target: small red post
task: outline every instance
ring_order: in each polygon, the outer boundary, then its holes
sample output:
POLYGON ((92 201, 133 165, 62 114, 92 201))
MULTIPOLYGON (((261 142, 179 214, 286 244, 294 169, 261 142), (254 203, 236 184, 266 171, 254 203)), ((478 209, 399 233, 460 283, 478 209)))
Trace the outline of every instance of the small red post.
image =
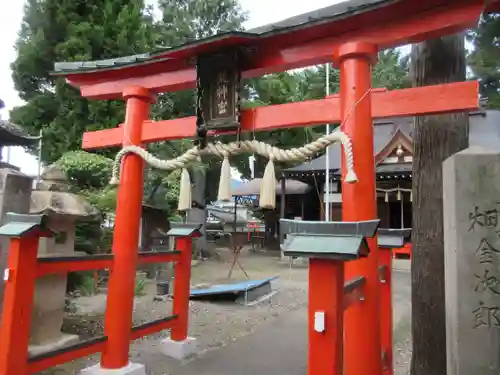
MULTIPOLYGON (((132 317, 136 270, 138 255, 138 246, 143 194, 143 179, 144 163, 140 156, 129 154, 124 157, 120 177, 121 181, 118 192, 116 214, 112 249, 114 257, 113 267, 110 275, 105 320, 105 335, 109 338, 101 359, 101 366, 106 369, 118 369, 126 366, 129 361, 129 348, 131 337, 132 317)), ((124 91, 123 96, 127 102, 125 124, 123 128, 123 145, 141 145, 143 122, 148 119, 151 96, 147 89, 140 87, 131 87, 124 91)))
POLYGON ((181 237, 176 239, 177 244, 177 248, 181 253, 180 259, 174 266, 174 283, 173 308, 173 314, 178 316, 177 321, 173 328, 171 330, 171 339, 174 341, 183 341, 187 339, 188 331, 189 307, 190 285, 192 251, 192 237, 181 237))
MULTIPOLYGON (((344 122, 342 130, 351 136, 355 170, 359 181, 354 184, 342 183, 342 220, 349 221, 372 220, 377 218, 373 133, 373 125, 371 111, 371 66, 376 61, 377 49, 373 44, 362 42, 349 42, 340 46, 334 53, 340 68, 340 83, 341 117, 344 122)), ((344 365, 344 375, 381 375, 382 367, 381 358, 380 311, 377 239, 368 239, 370 251, 369 257, 350 262, 345 267, 346 281, 361 276, 366 278, 365 291, 365 300, 361 303, 353 305, 345 312, 344 365)), ((346 172, 344 154, 342 174, 344 178, 346 172)))
POLYGON ((311 259, 309 266, 309 288, 308 333, 309 337, 308 358, 308 375, 342 375, 343 361, 343 325, 344 307, 343 303, 344 289, 344 262, 320 259, 311 259), (321 328, 322 322, 324 316, 324 330, 319 333, 317 328, 321 328))
POLYGON ((38 242, 39 236, 32 234, 22 238, 11 238, 10 245, 8 263, 6 271, 5 289, 0 334, 0 375, 28 375, 27 362, 31 318, 36 277, 38 242))
POLYGON ((383 267, 383 273, 381 274, 380 295, 380 317, 382 356, 382 371, 383 375, 393 375, 393 331, 392 308, 392 258, 391 249, 387 248, 379 249, 379 261, 380 267, 383 267))

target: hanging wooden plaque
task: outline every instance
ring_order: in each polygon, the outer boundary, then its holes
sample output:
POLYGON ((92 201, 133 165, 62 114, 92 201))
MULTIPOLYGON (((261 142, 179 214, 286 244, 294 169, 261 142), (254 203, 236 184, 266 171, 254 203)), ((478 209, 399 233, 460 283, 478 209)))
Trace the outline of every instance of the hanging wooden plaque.
POLYGON ((200 56, 198 59, 197 69, 198 81, 198 119, 197 123, 202 126, 207 130, 232 130, 240 128, 240 83, 241 73, 239 69, 238 58, 238 51, 232 49, 231 51, 221 52, 200 56))

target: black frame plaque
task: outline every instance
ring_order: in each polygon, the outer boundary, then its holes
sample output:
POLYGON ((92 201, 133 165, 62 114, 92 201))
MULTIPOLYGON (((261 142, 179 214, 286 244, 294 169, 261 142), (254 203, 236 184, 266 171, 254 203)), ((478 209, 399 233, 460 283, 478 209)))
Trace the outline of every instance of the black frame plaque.
POLYGON ((239 68, 239 55, 237 49, 224 52, 220 52, 204 55, 199 57, 197 66, 198 82, 198 96, 202 95, 198 102, 201 107, 199 113, 204 118, 198 119, 198 123, 206 130, 230 130, 239 129, 240 125, 240 90, 241 72, 239 68))

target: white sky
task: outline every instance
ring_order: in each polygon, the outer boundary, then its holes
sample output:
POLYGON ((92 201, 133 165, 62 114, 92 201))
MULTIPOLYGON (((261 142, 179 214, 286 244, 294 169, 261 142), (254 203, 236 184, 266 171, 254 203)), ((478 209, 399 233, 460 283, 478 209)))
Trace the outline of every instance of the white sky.
MULTIPOLYGON (((23 16, 24 0, 9 0, 9 7, 5 7, 3 12, 0 12, 0 27, 2 36, 0 39, 0 74, 0 98, 4 101, 6 105, 5 109, 0 110, 0 116, 4 119, 8 119, 8 114, 12 107, 22 104, 12 84, 10 64, 16 58, 16 52, 14 46, 23 16)), ((342 0, 309 0, 304 2, 285 0, 239 0, 245 10, 249 11, 250 18, 246 25, 247 28, 259 26, 274 22, 306 12, 337 3, 342 2, 342 0)), ((23 172, 32 175, 36 175, 38 169, 36 158, 28 154, 21 148, 16 147, 10 148, 10 162, 20 167, 23 172)), ((7 157, 8 151, 4 149, 4 161, 7 157)), ((154 4, 156 0, 147 0, 147 3, 154 4)))

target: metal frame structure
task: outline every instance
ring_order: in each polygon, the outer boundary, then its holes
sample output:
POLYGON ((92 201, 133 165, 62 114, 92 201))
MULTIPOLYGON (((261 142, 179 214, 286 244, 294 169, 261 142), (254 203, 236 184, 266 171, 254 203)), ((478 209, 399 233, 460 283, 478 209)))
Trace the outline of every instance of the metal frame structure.
MULTIPOLYGON (((477 82, 463 82, 393 91, 371 90, 371 66, 376 63, 378 50, 452 34, 476 25, 481 13, 496 1, 470 0, 353 0, 252 31, 228 33, 152 53, 114 60, 57 64, 57 74, 66 77, 68 83, 80 89, 82 96, 91 99, 123 99, 126 103, 126 113, 124 125, 113 129, 84 133, 83 149, 94 149, 115 146, 143 145, 152 142, 196 137, 196 117, 164 121, 149 121, 149 109, 158 93, 196 87, 196 61, 198 56, 239 46, 246 49, 246 57, 240 63, 242 78, 257 77, 264 74, 333 61, 340 70, 340 94, 323 99, 258 108, 241 111, 240 128, 242 132, 273 130, 327 123, 333 124, 342 122, 342 130, 351 137, 358 184, 342 184, 342 220, 352 222, 376 219, 375 168, 373 154, 373 118, 423 115, 475 109, 479 107, 477 82)), ((310 271, 310 301, 309 328, 314 325, 314 307, 323 297, 336 304, 333 316, 328 316, 324 336, 310 337, 308 375, 379 375, 392 373, 391 354, 383 366, 382 346, 392 348, 389 339, 380 332, 390 332, 390 303, 381 304, 381 299, 389 296, 380 288, 379 269, 382 252, 378 251, 376 238, 366 239, 371 252, 368 257, 350 262, 340 268, 337 261, 329 259, 312 259, 310 271), (362 280, 364 299, 344 312, 340 305, 349 299, 341 292, 339 280, 362 280), (324 340, 342 327, 343 318, 344 338, 333 336, 334 341, 324 340)), ((92 351, 102 350, 101 366, 105 369, 121 369, 129 362, 129 342, 139 335, 131 329, 134 282, 136 266, 144 257, 137 252, 142 196, 144 161, 136 154, 127 154, 123 160, 113 242, 113 257, 104 262, 113 269, 110 277, 105 324, 105 338, 93 344, 92 351)), ((4 321, 0 335, 0 375, 25 375, 26 371, 20 362, 11 358, 14 354, 26 352, 27 341, 11 340, 12 321, 4 321), (20 370, 10 371, 9 364, 14 363, 20 370)), ((22 262, 31 269, 22 276, 32 284, 35 273, 48 266, 35 263, 35 243, 15 240, 11 246, 12 267, 22 275, 22 262), (28 257, 16 262, 17 256, 28 257)), ((172 327, 172 339, 182 339, 185 335, 187 313, 185 305, 174 311, 177 318, 138 331, 142 334, 172 327)), ((174 301, 186 303, 188 296, 189 267, 187 263, 190 239, 179 240, 182 253, 178 262, 183 288, 174 301)), ((13 281, 6 284, 11 293, 22 295, 15 302, 29 305, 29 296, 13 281)), ((90 353, 88 348, 55 357, 51 365, 75 358, 77 353, 90 353)), ((81 263, 64 261, 57 270, 82 269, 81 263)), ((83 261, 89 266, 96 267, 95 261, 83 261)), ((30 373, 37 366, 29 364, 30 373)), ((7 309, 14 302, 7 300, 7 309)))

